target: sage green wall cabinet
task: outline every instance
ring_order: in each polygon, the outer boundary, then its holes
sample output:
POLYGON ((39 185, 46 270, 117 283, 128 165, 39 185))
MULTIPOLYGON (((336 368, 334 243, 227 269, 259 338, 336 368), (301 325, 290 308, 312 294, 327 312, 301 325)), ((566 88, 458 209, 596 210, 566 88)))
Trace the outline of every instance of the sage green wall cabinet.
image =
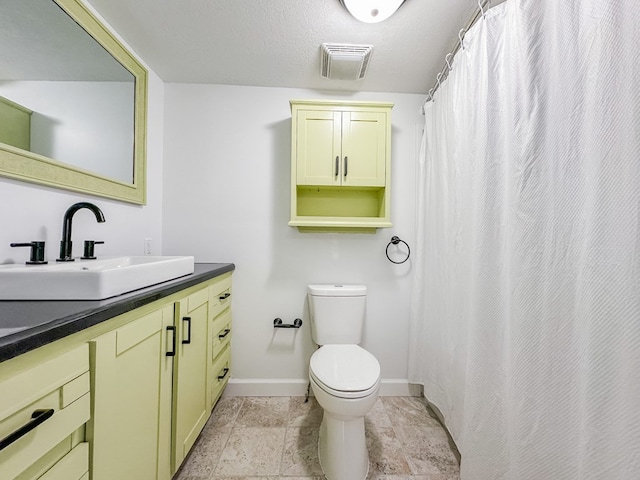
POLYGON ((291 100, 292 120, 291 205, 291 219, 288 225, 315 231, 364 231, 373 232, 376 228, 391 227, 390 214, 391 116, 392 104, 379 102, 355 102, 291 100))
POLYGON ((118 478, 155 479, 167 480, 171 478, 171 408, 173 357, 166 355, 172 352, 174 313, 173 304, 169 304, 128 323, 91 341, 91 347, 94 382, 94 408, 92 426, 89 434, 92 447, 92 480, 110 480, 118 478))
POLYGON ((89 350, 87 345, 83 344, 59 354, 40 357, 38 362, 32 365, 22 363, 18 369, 5 369, 0 375, 0 435, 2 445, 0 452, 0 478, 26 480, 37 479, 50 480, 57 479, 72 480, 89 479, 89 449, 85 439, 84 425, 90 419, 90 393, 89 350), (34 429, 27 428, 34 425, 34 429))

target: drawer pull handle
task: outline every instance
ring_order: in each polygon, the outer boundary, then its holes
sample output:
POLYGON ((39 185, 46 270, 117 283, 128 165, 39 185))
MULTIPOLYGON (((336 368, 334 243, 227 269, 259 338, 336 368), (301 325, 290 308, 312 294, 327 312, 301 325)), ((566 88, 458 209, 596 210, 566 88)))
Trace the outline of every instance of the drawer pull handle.
POLYGON ((32 420, 9 435, 1 440, 0 441, 0 450, 2 450, 10 445, 22 437, 53 416, 54 412, 54 409, 40 409, 34 411, 32 414, 32 420))
POLYGON ((345 180, 348 174, 348 158, 346 155, 344 158, 344 176, 345 180))
POLYGON ((231 330, 230 329, 226 329, 225 328, 224 333, 218 335, 219 339, 223 339, 224 338, 229 334, 231 330))
POLYGON ((229 371, 229 368, 224 368, 223 371, 223 373, 217 377, 219 379, 217 380, 221 380, 224 379, 227 375, 229 371))
POLYGON ((335 176, 337 177, 339 174, 339 156, 336 156, 335 163, 335 176))
POLYGON ((183 321, 187 322, 187 338, 183 339, 181 343, 184 344, 190 344, 191 342, 191 317, 185 316, 184 318, 183 316, 183 321))
POLYGON ((166 328, 167 332, 171 331, 172 333, 172 350, 167 352, 166 351, 166 356, 172 357, 176 355, 176 327, 174 326, 167 326, 166 328))
POLYGON ((219 296, 219 300, 225 300, 231 296, 232 295, 228 292, 227 292, 223 295, 219 296))

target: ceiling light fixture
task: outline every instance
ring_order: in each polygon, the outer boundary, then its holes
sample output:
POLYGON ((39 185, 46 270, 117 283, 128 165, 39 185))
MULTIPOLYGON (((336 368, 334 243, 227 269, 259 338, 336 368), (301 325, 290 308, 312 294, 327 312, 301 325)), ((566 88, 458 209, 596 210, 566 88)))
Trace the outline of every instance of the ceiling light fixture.
POLYGON ((339 0, 350 13, 356 19, 366 23, 378 23, 388 18, 395 13, 406 0, 339 0))

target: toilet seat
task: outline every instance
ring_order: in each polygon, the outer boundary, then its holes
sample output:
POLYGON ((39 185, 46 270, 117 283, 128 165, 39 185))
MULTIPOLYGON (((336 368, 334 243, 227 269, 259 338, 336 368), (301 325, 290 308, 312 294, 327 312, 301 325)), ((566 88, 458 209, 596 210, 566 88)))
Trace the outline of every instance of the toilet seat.
POLYGON ((362 398, 367 397, 374 394, 379 388, 380 382, 378 381, 370 388, 366 390, 349 392, 342 391, 333 389, 328 386, 320 381, 311 371, 310 376, 312 381, 320 388, 328 394, 332 396, 337 398, 350 399, 358 399, 362 398))
POLYGON ((361 398, 370 395, 376 391, 380 382, 380 365, 376 358, 370 353, 358 345, 325 345, 316 351, 311 357, 309 373, 311 378, 325 391, 331 395, 342 398, 361 398))

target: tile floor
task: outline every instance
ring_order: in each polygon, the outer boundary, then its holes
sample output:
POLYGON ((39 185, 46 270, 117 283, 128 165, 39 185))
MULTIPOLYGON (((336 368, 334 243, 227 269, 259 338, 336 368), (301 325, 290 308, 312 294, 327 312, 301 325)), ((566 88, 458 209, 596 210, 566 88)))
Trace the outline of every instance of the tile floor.
MULTIPOLYGON (((306 404, 303 397, 225 397, 218 402, 211 417, 182 467, 174 478, 178 480, 259 480, 276 479, 299 480, 319 480, 324 478, 318 459, 317 448, 319 428, 322 418, 322 410, 312 396, 306 404)), ((455 447, 433 413, 427 407, 424 399, 415 397, 380 397, 365 421, 366 434, 370 459, 369 480, 459 480, 459 464, 455 447)))

